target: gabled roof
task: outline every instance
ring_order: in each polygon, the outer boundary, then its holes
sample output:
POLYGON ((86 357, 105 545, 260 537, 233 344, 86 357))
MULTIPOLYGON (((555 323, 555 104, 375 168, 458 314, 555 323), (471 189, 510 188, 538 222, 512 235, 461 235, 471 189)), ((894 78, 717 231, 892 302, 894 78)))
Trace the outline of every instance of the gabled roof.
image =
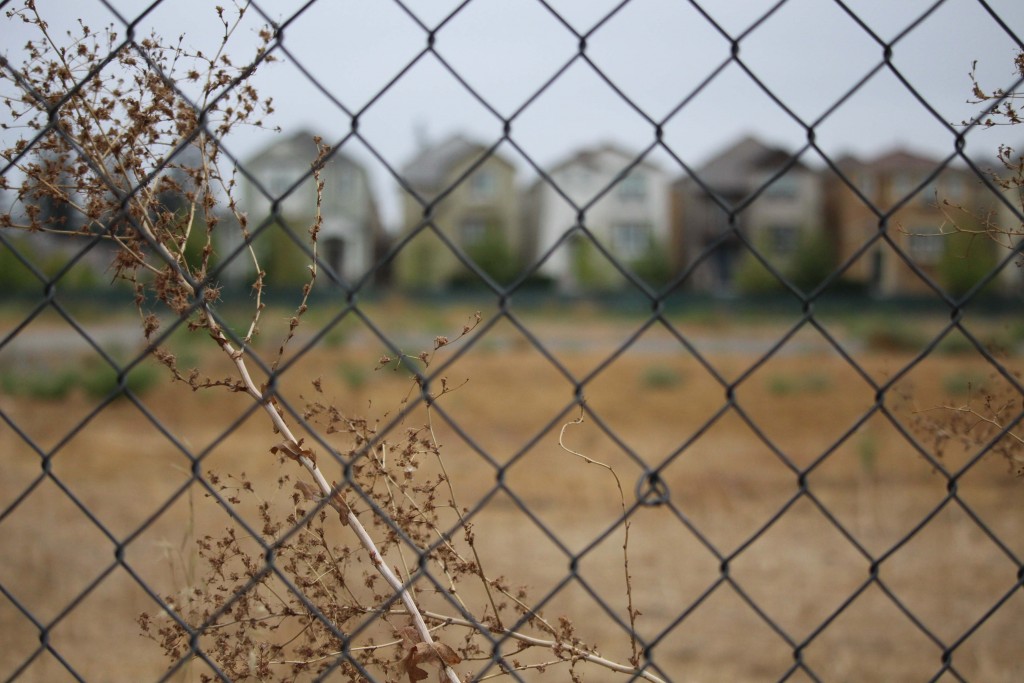
MULTIPOLYGON (((942 162, 938 157, 933 157, 911 151, 905 148, 897 148, 882 153, 873 158, 866 160, 848 154, 836 162, 841 169, 880 173, 896 173, 907 172, 920 176, 928 175, 937 169, 942 162)), ((970 171, 959 158, 952 160, 942 171, 946 172, 964 173, 970 171)))
MULTIPOLYGON (((555 173, 570 167, 581 167, 595 169, 599 166, 598 162, 601 157, 607 155, 613 155, 622 159, 625 166, 635 161, 638 155, 628 151, 613 143, 607 142, 596 146, 578 150, 552 168, 550 172, 555 173)), ((657 171, 662 170, 655 164, 644 159, 639 162, 638 166, 657 171)))
MULTIPOLYGON (((311 164, 317 158, 318 152, 315 140, 316 133, 306 129, 301 129, 291 134, 275 138, 271 143, 262 148, 247 159, 242 165, 267 163, 284 158, 300 161, 304 164, 311 164)), ((342 150, 334 150, 328 163, 336 160, 362 168, 362 164, 342 150)))
POLYGON ((929 172, 935 169, 940 163, 937 159, 930 158, 901 148, 882 154, 866 164, 876 170, 920 170, 929 172))
MULTIPOLYGON (((784 149, 770 146, 748 134, 695 170, 697 175, 707 185, 721 193, 744 192, 748 189, 749 177, 752 172, 776 172, 790 163, 792 155, 784 149)), ((792 168, 807 169, 806 165, 797 160, 792 168)))
MULTIPOLYGON (((402 168, 402 175, 414 188, 432 190, 440 188, 454 168, 468 159, 474 159, 483 155, 489 148, 481 143, 475 142, 458 133, 439 143, 422 149, 402 168)), ((492 157, 511 167, 511 164, 498 153, 494 153, 492 157)))

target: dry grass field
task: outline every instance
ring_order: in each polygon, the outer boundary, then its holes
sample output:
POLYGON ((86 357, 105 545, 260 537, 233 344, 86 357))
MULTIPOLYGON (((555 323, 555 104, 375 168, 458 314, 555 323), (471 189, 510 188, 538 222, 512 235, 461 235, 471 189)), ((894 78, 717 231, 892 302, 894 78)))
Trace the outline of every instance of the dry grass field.
MULTIPOLYGON (((610 658, 626 661, 630 642, 610 614, 626 618, 621 504, 613 476, 568 449, 613 467, 632 510, 646 469, 658 470, 668 502, 637 507, 629 518, 629 566, 639 634, 653 644, 651 659, 673 681, 777 681, 800 662, 790 681, 1024 681, 1024 593, 1017 558, 1024 557, 1024 486, 997 455, 984 458, 959 478, 952 499, 945 478, 916 453, 898 427, 909 430, 925 409, 978 401, 992 370, 976 353, 932 354, 909 368, 917 353, 849 342, 858 372, 810 328, 800 329, 778 353, 758 362, 788 323, 739 326, 710 320, 679 325, 712 367, 687 354, 660 326, 649 329, 609 364, 610 355, 637 329, 637 320, 538 314, 529 326, 563 368, 558 368, 507 321, 485 322, 467 339, 439 354, 434 365, 455 389, 441 399, 430 417, 460 505, 469 508, 486 571, 527 586, 534 601, 545 598, 565 579, 575 555, 578 574, 547 601, 543 613, 572 617, 581 637, 610 658), (568 373, 581 382, 586 405, 583 423, 562 428, 580 415, 568 373), (941 674, 945 647, 954 672, 941 674), (887 387, 881 407, 876 401, 877 387, 887 387)), ((97 397, 75 388, 57 400, 11 391, 0 395, 0 458, 0 586, 0 680, 54 682, 75 680, 59 659, 88 681, 155 681, 167 666, 157 645, 139 636, 138 613, 157 610, 140 581, 161 595, 179 591, 199 576, 192 539, 225 526, 225 514, 195 487, 155 514, 188 481, 190 463, 168 436, 204 458, 200 469, 228 475, 245 472, 265 500, 286 501, 276 484, 281 469, 269 451, 275 436, 242 394, 192 390, 161 376, 136 405, 122 398, 96 411, 97 397), (52 624, 45 651, 24 665, 40 646, 39 626, 52 624), (53 455, 44 478, 40 455, 26 441, 53 455)), ((330 333, 285 372, 281 392, 300 409, 314 378, 345 413, 389 421, 411 388, 403 371, 374 370, 383 346, 355 323, 330 333)), ((436 334, 456 334, 465 314, 440 315, 410 332, 399 315, 383 316, 382 328, 415 353, 436 334)), ((69 356, 37 357, 4 351, 0 360, 54 373, 69 356)), ((211 366, 214 377, 231 371, 200 342, 183 344, 182 358, 211 366)), ((954 471, 974 453, 951 446, 941 462, 954 471)), ((584 668, 586 681, 627 680, 619 674, 584 668)), ((422 409, 408 416, 398 430, 421 425, 428 419, 422 409)), ((565 668, 554 667, 544 680, 569 680, 565 668)), ((24 333, 57 334, 41 321, 24 333)))

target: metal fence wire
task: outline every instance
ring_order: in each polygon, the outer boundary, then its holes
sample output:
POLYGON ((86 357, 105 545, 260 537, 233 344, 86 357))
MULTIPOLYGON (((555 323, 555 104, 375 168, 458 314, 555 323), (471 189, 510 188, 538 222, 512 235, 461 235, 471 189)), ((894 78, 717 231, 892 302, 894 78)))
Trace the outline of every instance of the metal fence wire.
MULTIPOLYGON (((3 680, 419 680, 440 670, 435 658, 397 636, 407 623, 401 599, 369 570, 325 590, 325 574, 367 566, 349 527, 326 532, 349 551, 308 574, 317 559, 290 550, 313 530, 295 508, 357 510, 438 638, 461 655, 455 674, 475 681, 504 674, 511 680, 858 680, 1007 681, 1024 679, 1024 491, 1005 464, 1015 462, 1022 410, 1016 338, 994 347, 990 332, 1019 312, 1019 299, 985 296, 1018 268, 1013 250, 1002 250, 970 285, 954 295, 911 250, 895 217, 957 168, 1016 226, 1021 211, 963 147, 978 127, 951 127, 895 62, 917 30, 953 1, 927 4, 890 41, 878 36, 850 3, 832 2, 877 55, 867 72, 816 119, 801 117, 745 60, 744 48, 796 0, 775 3, 740 33, 716 22, 717 3, 691 1, 688 6, 732 48, 664 117, 648 114, 587 47, 640 2, 624 1, 584 31, 544 0, 536 4, 578 46, 561 67, 507 115, 446 60, 441 31, 482 3, 468 0, 428 23, 415 3, 393 3, 417 25, 419 45, 358 111, 344 106, 316 77, 288 30, 321 3, 313 0, 282 19, 267 1, 246 4, 271 29, 264 59, 280 58, 329 102, 343 131, 324 141, 340 154, 357 145, 399 186, 419 217, 353 275, 323 246, 315 299, 283 358, 257 344, 245 348, 265 391, 337 480, 345 499, 307 503, 262 485, 294 470, 266 453, 280 438, 268 435, 259 403, 219 387, 195 392, 185 383, 136 384, 153 362, 136 323, 105 311, 131 305, 132 292, 115 287, 85 302, 67 282, 87 261, 107 257, 102 236, 29 249, 12 230, 0 230, 4 268, 28 271, 32 287, 4 304, 0 348, 3 481, 0 485, 0 673, 3 680), (766 177, 734 198, 679 154, 663 132, 708 92, 727 68, 740 70, 773 106, 807 134, 804 146, 775 160, 766 177), (517 127, 571 69, 584 68, 649 127, 648 144, 584 199, 517 138, 517 127), (899 200, 881 207, 851 167, 817 144, 818 133, 879 73, 896 76, 911 101, 949 131, 949 153, 920 175, 899 200), (426 189, 367 135, 378 102, 429 62, 452 77, 499 130, 445 186, 426 189), (480 168, 509 150, 572 212, 573 222, 515 275, 499 276, 454 234, 445 210, 480 168), (787 172, 813 162, 869 213, 871 228, 811 287, 799 282, 743 226, 751 209, 787 172), (663 280, 651 279, 591 227, 600 202, 658 153, 717 214, 718 231, 694 243, 663 280), (434 463, 411 475, 419 500, 433 500, 445 525, 415 536, 406 500, 391 509, 360 473, 388 441, 429 446, 436 431, 457 502, 451 506, 434 463), (399 277, 403 255, 426 241, 481 285, 486 314, 464 337, 446 325, 473 313, 467 299, 411 300, 397 317, 382 281, 399 277), (742 299, 686 298, 696 281, 729 248, 751 255, 782 289, 766 322, 747 329, 715 321, 715 310, 743 311, 742 299), (841 282, 881 249, 913 280, 921 315, 865 295, 837 313, 833 298, 841 282), (609 300, 534 288, 545 267, 583 242, 627 292, 609 300), (414 377, 390 413, 368 401, 378 380, 394 392, 395 362, 374 373, 366 348, 383 352, 414 377), (379 417, 359 426, 346 408, 334 418, 309 383, 320 377, 379 417), (859 335, 849 327, 878 309, 887 325, 859 335), (461 544, 463 570, 445 548, 475 535, 475 561, 461 544), (495 423, 470 416, 487 401, 503 406, 495 423), (263 499, 286 510, 277 527, 263 518, 263 499), (175 636, 139 637, 139 618, 175 636), (323 649, 297 647, 315 629, 323 649), (433 362, 425 367, 413 358, 423 343, 433 362), (110 383, 89 389, 90 367, 110 383), (488 585, 473 579, 480 566, 494 572, 488 585), (258 635, 291 648, 269 651, 258 635), (455 593, 453 575, 471 587, 455 593)), ((275 249, 309 249, 308 228, 287 216, 285 206, 314 172, 272 188, 225 140, 223 148, 265 210, 249 215, 249 236, 290 233, 275 249)), ((142 9, 99 1, 122 25, 110 53, 126 48, 158 68, 138 26, 170 0, 142 9)), ((170 318, 151 343, 176 347, 180 367, 205 362, 203 342, 188 342, 185 322, 170 318)), ((47 123, 2 163, 11 187, 36 145, 56 131, 58 100, 47 123)), ((1024 49, 1010 21, 979 0, 999 36, 1024 49)), ((194 109, 207 135, 217 132, 185 81, 174 96, 194 109)), ((245 245, 232 245, 210 281, 247 256, 245 245)), ((14 60, 2 62, 7 84, 29 87, 14 60)), ((225 303, 221 327, 240 329, 225 303)), ((215 363, 211 377, 235 372, 215 363)))

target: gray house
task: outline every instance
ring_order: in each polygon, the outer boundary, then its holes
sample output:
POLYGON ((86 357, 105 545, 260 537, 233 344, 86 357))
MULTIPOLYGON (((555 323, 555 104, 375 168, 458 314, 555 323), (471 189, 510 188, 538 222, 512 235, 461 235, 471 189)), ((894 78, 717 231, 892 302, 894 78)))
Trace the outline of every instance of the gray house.
MULTIPOLYGON (((262 259, 273 261, 278 273, 284 271, 284 280, 305 278, 308 259, 284 228, 308 246, 308 231, 314 220, 316 205, 316 187, 310 168, 317 155, 314 133, 302 131, 279 139, 243 162, 242 166, 252 179, 240 173, 241 205, 248 218, 248 230, 253 231, 269 221, 265 234, 254 243, 262 259)), ((320 262, 346 281, 350 282, 364 275, 374 262, 375 246, 381 226, 367 171, 362 164, 342 150, 334 150, 320 174, 325 185, 321 210, 323 221, 318 239, 318 255, 320 262)), ((237 278, 249 277, 253 272, 247 260, 239 257, 227 272, 237 278)), ((274 269, 265 267, 270 277, 275 277, 274 269)))
POLYGON ((792 272, 802 251, 806 253, 810 243, 827 241, 822 222, 823 192, 820 174, 799 161, 793 162, 788 151, 770 146, 751 136, 745 136, 695 170, 695 177, 685 176, 673 184, 673 224, 677 257, 685 266, 694 268, 689 281, 694 289, 724 293, 735 291, 746 274, 757 265, 743 245, 744 240, 753 245, 772 265, 785 274, 792 272))

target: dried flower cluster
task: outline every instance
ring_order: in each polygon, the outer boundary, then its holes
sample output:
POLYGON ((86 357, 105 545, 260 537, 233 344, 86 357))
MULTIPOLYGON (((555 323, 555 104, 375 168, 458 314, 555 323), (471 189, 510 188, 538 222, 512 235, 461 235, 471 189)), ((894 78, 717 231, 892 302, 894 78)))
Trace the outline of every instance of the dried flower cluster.
MULTIPOLYGON (((365 670, 390 681, 406 677, 413 682, 426 676, 423 669, 474 661, 484 663, 491 659, 492 640, 505 632, 503 624, 519 623, 521 629, 548 635, 547 649, 557 643, 568 662, 584 650, 563 625, 553 626, 529 609, 523 589, 513 589, 504 578, 487 578, 476 553, 472 525, 462 523, 453 487, 429 430, 410 430, 400 445, 378 440, 374 427, 363 419, 345 417, 335 409, 313 401, 306 412, 309 420, 355 445, 345 458, 350 467, 330 499, 317 489, 284 473, 279 482, 282 487, 293 486, 287 515, 258 497, 245 476, 222 481, 214 472, 207 475, 233 506, 254 502, 260 522, 259 538, 242 540, 236 527, 228 527, 220 538, 206 537, 199 541, 199 554, 208 568, 207 582, 166 599, 188 626, 166 617, 140 616, 143 631, 159 643, 174 662, 190 652, 190 627, 201 631, 201 650, 233 680, 292 680, 303 674, 334 672, 344 680, 365 681, 365 670), (350 514, 363 522, 375 537, 382 556, 409 585, 435 635, 434 643, 425 643, 409 622, 409 614, 380 575, 370 556, 354 545, 334 513, 346 524, 350 514), (442 616, 453 600, 463 607, 456 620, 442 616), (466 590, 485 596, 481 605, 462 595, 466 590), (367 458, 360 449, 375 443, 367 458), (411 582, 422 572, 428 580, 411 582)), ((538 646, 534 643, 522 642, 520 650, 538 646)), ((294 456, 281 452, 284 462, 294 456)))

